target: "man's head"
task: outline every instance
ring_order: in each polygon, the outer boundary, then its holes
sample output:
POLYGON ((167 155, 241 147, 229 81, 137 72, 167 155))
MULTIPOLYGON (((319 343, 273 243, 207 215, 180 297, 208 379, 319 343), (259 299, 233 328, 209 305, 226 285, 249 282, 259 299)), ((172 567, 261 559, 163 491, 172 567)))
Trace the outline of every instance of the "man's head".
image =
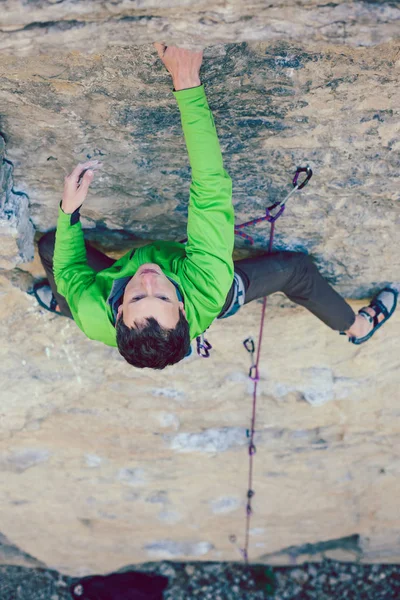
POLYGON ((130 364, 139 367, 147 367, 162 369, 166 366, 178 362, 187 354, 190 344, 189 326, 187 321, 183 303, 179 300, 175 286, 163 273, 160 267, 155 264, 147 263, 141 266, 126 286, 122 302, 118 310, 116 329, 117 333, 117 342, 120 353, 130 364))

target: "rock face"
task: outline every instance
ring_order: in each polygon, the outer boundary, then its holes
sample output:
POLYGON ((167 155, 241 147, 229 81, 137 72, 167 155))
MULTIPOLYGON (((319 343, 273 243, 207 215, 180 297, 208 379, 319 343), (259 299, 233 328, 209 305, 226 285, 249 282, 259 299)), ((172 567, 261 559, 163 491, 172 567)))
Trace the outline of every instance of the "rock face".
MULTIPOLYGON (((84 211, 86 227, 124 230, 143 239, 181 239, 185 234, 189 170, 179 119, 168 76, 150 45, 132 46, 132 41, 145 43, 155 39, 212 42, 242 38, 258 42, 208 46, 202 76, 217 123, 226 164, 234 184, 234 200, 238 221, 260 215, 266 205, 287 193, 295 166, 309 164, 315 171, 313 182, 291 205, 279 228, 278 246, 309 251, 344 294, 360 297, 385 282, 400 279, 400 259, 390 246, 399 224, 399 43, 393 38, 400 21, 400 8, 393 3, 341 2, 333 7, 305 2, 262 9, 264 2, 215 4, 214 9, 195 10, 193 2, 173 3, 161 10, 151 3, 115 2, 101 8, 94 2, 33 2, 28 10, 20 10, 20 3, 7 1, 1 19, 0 48, 3 54, 0 70, 1 126, 7 137, 7 157, 14 163, 17 186, 29 194, 32 220, 40 232, 54 227, 65 174, 78 161, 100 155, 104 163, 102 174, 97 177, 84 211), (196 23, 197 36, 192 35, 196 23)), ((265 248, 267 229, 260 226, 256 232, 256 244, 265 248)))
POLYGON ((29 206, 27 194, 16 192, 13 188, 13 168, 11 163, 4 158, 5 140, 0 135, 0 268, 11 269, 21 262, 25 262, 33 260, 34 249, 33 242, 34 231, 32 223, 29 216, 29 206))
MULTIPOLYGON (((31 565, 33 560, 73 575, 109 571, 131 563, 153 560, 239 560, 244 538, 247 467, 246 432, 251 412, 251 385, 247 378, 248 356, 240 342, 250 333, 257 334, 260 305, 251 303, 233 318, 215 323, 208 334, 215 350, 209 361, 193 358, 160 373, 129 368, 114 349, 89 341, 71 321, 46 314, 22 289, 25 279, 1 277, 1 340, 1 381, 0 500, 2 507, 2 532, 9 542, 0 561, 31 565)), ((287 564, 326 556, 339 559, 383 562, 400 561, 398 505, 399 443, 399 356, 397 350, 400 328, 398 316, 368 344, 360 348, 347 343, 301 308, 282 308, 276 303, 270 307, 261 361, 256 441, 254 513, 251 526, 250 561, 287 564)))
POLYGON ((318 2, 311 0, 279 0, 269 4, 262 0, 251 0, 247 2, 218 0, 213 2, 190 0, 116 0, 100 4, 95 0, 3 0, 2 7, 0 48, 23 55, 53 51, 54 47, 87 52, 88 48, 93 51, 102 51, 109 45, 130 45, 133 39, 139 44, 149 43, 161 37, 167 44, 204 45, 213 45, 223 41, 230 42, 287 39, 302 41, 328 42, 358 46, 371 46, 397 39, 400 10, 397 2, 385 0, 318 2))
MULTIPOLYGON (((258 328, 259 305, 246 306, 236 317, 212 326, 213 358, 207 362, 193 358, 162 373, 136 371, 125 364, 116 351, 86 339, 72 322, 45 314, 27 293, 41 272, 37 259, 32 263, 33 225, 39 233, 54 228, 65 173, 78 161, 100 156, 105 166, 96 179, 82 214, 90 235, 109 250, 128 237, 141 244, 150 239, 181 239, 185 233, 190 174, 177 111, 168 77, 150 45, 151 40, 207 45, 202 73, 219 132, 226 165, 234 183, 234 202, 238 222, 263 214, 264 207, 288 192, 295 167, 308 164, 315 170, 311 184, 290 202, 278 229, 276 247, 308 251, 338 289, 349 297, 362 298, 387 282, 400 281, 400 258, 395 246, 399 222, 399 6, 393 2, 275 2, 162 2, 133 2, 49 1, 21 2, 5 0, 0 18, 0 176, 1 359, 0 366, 0 499, 3 517, 0 532, 0 561, 52 567, 67 573, 84 574, 157 559, 239 560, 243 536, 247 462, 246 439, 251 400, 243 338, 258 328)), ((398 477, 399 321, 397 316, 368 345, 358 348, 346 343, 301 309, 292 307, 278 295, 272 303, 262 355, 253 519, 250 552, 251 561, 283 563, 324 556, 369 561, 399 561, 398 477)), ((258 226, 252 232, 258 249, 266 247, 268 227, 258 226)))

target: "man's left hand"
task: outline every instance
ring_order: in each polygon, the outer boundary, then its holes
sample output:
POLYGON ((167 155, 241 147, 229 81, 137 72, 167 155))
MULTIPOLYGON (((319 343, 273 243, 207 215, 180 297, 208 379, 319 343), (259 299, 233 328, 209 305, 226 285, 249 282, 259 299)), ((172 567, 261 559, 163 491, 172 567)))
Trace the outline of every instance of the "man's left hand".
POLYGON ((65 177, 63 197, 62 200, 61 207, 64 213, 71 214, 82 205, 86 197, 89 187, 94 175, 94 170, 99 168, 103 165, 97 160, 93 160, 85 163, 78 164, 71 173, 71 174, 65 177))

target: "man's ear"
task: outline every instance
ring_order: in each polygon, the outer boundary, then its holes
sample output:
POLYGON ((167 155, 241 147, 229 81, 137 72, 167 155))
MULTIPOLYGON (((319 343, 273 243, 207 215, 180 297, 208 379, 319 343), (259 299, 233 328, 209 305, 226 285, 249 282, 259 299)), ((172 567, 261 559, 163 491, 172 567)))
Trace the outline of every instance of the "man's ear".
POLYGON ((186 313, 185 311, 183 302, 179 302, 179 308, 184 315, 186 319, 186 313))
POLYGON ((122 303, 118 308, 116 322, 118 322, 121 317, 122 319, 122 312, 123 308, 122 303))

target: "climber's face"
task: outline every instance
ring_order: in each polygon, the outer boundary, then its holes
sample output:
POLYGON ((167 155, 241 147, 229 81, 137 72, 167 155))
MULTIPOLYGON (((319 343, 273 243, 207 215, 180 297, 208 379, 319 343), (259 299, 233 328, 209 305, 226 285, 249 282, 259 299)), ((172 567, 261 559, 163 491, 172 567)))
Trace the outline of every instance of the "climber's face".
POLYGON ((135 327, 135 322, 139 323, 148 317, 152 317, 156 319, 161 327, 169 329, 174 329, 179 319, 179 309, 185 314, 183 303, 179 301, 175 287, 171 281, 164 275, 161 269, 157 264, 147 263, 142 265, 128 283, 123 297, 123 301, 118 310, 118 319, 122 317, 125 324, 129 327, 135 327))

